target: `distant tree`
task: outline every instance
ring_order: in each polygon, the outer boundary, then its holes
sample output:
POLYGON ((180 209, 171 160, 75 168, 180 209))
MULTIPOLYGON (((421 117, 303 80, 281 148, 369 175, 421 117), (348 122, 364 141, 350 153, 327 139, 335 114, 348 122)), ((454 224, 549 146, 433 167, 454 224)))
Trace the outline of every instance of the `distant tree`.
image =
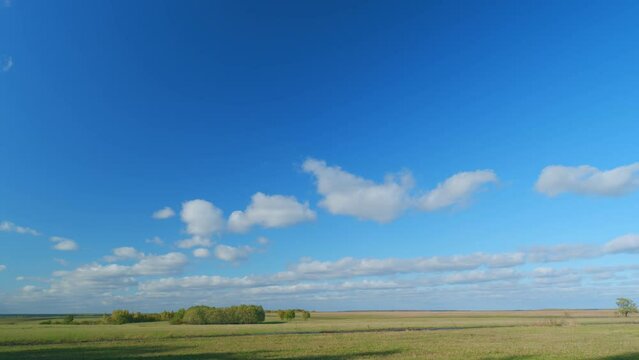
POLYGON ((69 324, 73 323, 74 319, 74 316, 72 315, 68 315, 63 318, 63 323, 65 324, 69 324))
POLYGON ((278 310, 277 313, 280 319, 284 321, 289 321, 294 319, 295 317, 295 310, 291 310, 278 310))
POLYGON ((617 312, 621 315, 625 317, 627 317, 632 313, 638 313, 639 311, 636 304, 631 299, 623 298, 618 298, 616 302, 617 308, 617 312))
POLYGON ((183 308, 182 308, 177 311, 174 314, 171 318, 170 321, 171 324, 181 324, 185 313, 187 311, 183 308))
POLYGON ((124 324, 133 322, 133 314, 132 314, 127 310, 117 309, 119 310, 113 310, 112 313, 109 318, 109 323, 114 324, 124 324))
POLYGON ((303 310, 302 313, 302 319, 304 320, 308 320, 311 316, 310 312, 303 310))
POLYGON ((290 321, 294 319, 296 314, 295 315, 295 310, 287 310, 285 313, 285 319, 286 321, 290 321))

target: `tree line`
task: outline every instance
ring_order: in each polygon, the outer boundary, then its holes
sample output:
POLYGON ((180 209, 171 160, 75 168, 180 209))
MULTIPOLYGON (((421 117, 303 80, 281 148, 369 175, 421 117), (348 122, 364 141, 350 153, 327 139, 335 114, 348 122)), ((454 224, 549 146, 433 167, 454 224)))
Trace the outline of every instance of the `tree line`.
MULTIPOLYGON (((159 321, 168 321, 172 324, 191 324, 195 325, 216 324, 254 324, 263 322, 266 317, 266 312, 262 306, 254 305, 242 305, 226 307, 213 307, 202 305, 198 305, 187 308, 182 308, 176 311, 164 311, 156 313, 149 313, 133 312, 122 309, 113 310, 110 314, 104 314, 101 319, 77 321, 74 321, 74 315, 68 315, 61 321, 46 320, 40 324, 73 324, 77 325, 98 324, 112 324, 116 325, 132 323, 152 322, 159 321)), ((310 312, 302 309, 290 309, 286 310, 269 311, 277 314, 280 319, 284 321, 290 321, 295 319, 297 312, 303 320, 308 320, 311 316, 310 312)))

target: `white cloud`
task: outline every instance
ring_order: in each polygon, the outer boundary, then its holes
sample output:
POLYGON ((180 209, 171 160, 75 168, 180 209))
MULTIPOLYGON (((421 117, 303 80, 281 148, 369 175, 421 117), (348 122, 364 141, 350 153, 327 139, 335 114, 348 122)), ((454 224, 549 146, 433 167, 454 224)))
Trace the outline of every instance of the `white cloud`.
POLYGON ((488 183, 494 183, 498 180, 496 174, 491 170, 479 170, 475 171, 457 173, 438 185, 435 189, 422 196, 419 200, 419 208, 426 211, 433 211, 441 208, 464 203, 472 194, 480 189, 484 185, 488 183))
POLYGON ((37 231, 28 227, 19 226, 11 222, 7 221, 3 221, 1 222, 0 223, 0 231, 7 232, 13 232, 21 234, 27 234, 37 236, 41 234, 37 231))
POLYGON ((146 243, 153 244, 160 246, 162 246, 164 243, 162 239, 160 237, 156 236, 155 237, 148 239, 145 240, 146 243))
POLYGON ((27 293, 34 292, 38 290, 39 290, 36 286, 32 285, 27 285, 22 288, 22 291, 27 293))
POLYGON ((73 240, 61 237, 55 236, 54 236, 50 238, 50 241, 54 242, 55 244, 53 247, 54 249, 62 251, 74 251, 78 249, 79 248, 76 242, 73 240))
POLYGON ((68 264, 68 263, 65 259, 59 258, 54 258, 53 260, 60 265, 65 266, 69 265, 68 264))
POLYGON ((105 256, 105 260, 109 262, 113 262, 121 260, 139 259, 144 257, 145 255, 132 247, 120 247, 112 250, 112 255, 105 256))
POLYGON ((233 278, 218 276, 211 276, 201 275, 199 276, 188 276, 180 278, 166 278, 148 281, 140 284, 140 289, 145 292, 150 292, 181 291, 185 289, 192 290, 208 290, 222 287, 227 288, 242 287, 258 285, 259 281, 252 277, 239 277, 233 278))
POLYGON ((0 264, 0 271, 2 271, 6 270, 7 266, 6 265, 0 264))
POLYGON ((173 209, 167 206, 154 212, 151 216, 155 219, 167 219, 172 217, 176 214, 175 213, 173 209))
POLYGON ((543 169, 535 185, 536 190, 549 196, 554 196, 564 193, 573 193, 589 195, 608 196, 618 196, 630 193, 639 188, 639 163, 635 163, 625 166, 621 166, 607 171, 603 171, 589 165, 585 165, 572 167, 568 166, 548 166, 543 169))
POLYGON ((381 184, 353 175, 336 166, 332 167, 327 165, 324 161, 313 159, 307 159, 303 164, 303 170, 314 175, 317 182, 317 191, 324 197, 319 204, 333 214, 354 216, 361 219, 383 222, 388 222, 396 218, 407 208, 409 201, 408 191, 413 187, 413 177, 407 172, 398 176, 387 176, 385 182, 381 184))
POLYGON ((178 252, 173 252, 163 255, 149 255, 145 257, 131 267, 131 273, 134 275, 158 275, 174 273, 183 268, 188 262, 187 256, 178 252))
POLYGON ((558 244, 560 245, 548 246, 538 246, 530 248, 526 252, 526 256, 527 262, 535 263, 554 262, 558 262, 577 259, 585 259, 598 257, 603 255, 602 251, 600 246, 596 246, 585 244, 558 244))
POLYGON ((613 254, 618 253, 639 253, 639 235, 635 234, 628 234, 614 239, 605 244, 603 248, 605 252, 613 254))
POLYGON ((180 241, 176 242, 176 244, 179 248, 188 249, 199 246, 202 247, 209 247, 213 245, 213 242, 208 238, 196 237, 192 237, 194 238, 180 240, 180 241))
MULTIPOLYGON (((96 311, 108 310, 122 306, 153 310, 214 298, 218 304, 234 304, 239 297, 248 302, 258 302, 272 308, 278 308, 294 302, 303 307, 324 308, 362 308, 347 301, 353 300, 370 307, 402 306, 426 304, 430 307, 482 307, 475 302, 484 298, 484 305, 493 306, 496 299, 504 299, 504 305, 517 306, 532 296, 538 299, 546 291, 550 299, 556 301, 559 292, 563 305, 568 291, 581 291, 585 294, 594 294, 611 297, 619 293, 638 294, 636 276, 639 266, 630 262, 614 266, 570 268, 534 267, 528 265, 636 253, 639 248, 639 235, 628 234, 602 244, 569 244, 539 247, 508 253, 477 253, 454 255, 405 258, 355 258, 349 257, 328 261, 305 258, 280 272, 232 277, 195 275, 176 277, 188 264, 188 256, 178 252, 161 255, 144 255, 131 247, 114 248, 113 255, 125 258, 140 257, 132 265, 92 263, 67 271, 56 271, 50 279, 23 277, 24 283, 37 282, 43 284, 12 293, 0 293, 3 309, 35 308, 46 304, 52 309, 73 307, 96 311), (402 299, 401 305, 396 302, 397 297, 402 299)), ((261 249, 260 247, 219 245, 215 250, 195 249, 193 255, 202 250, 226 261, 238 261, 261 249)), ((535 307, 549 306, 535 303, 535 307)))
POLYGON ((261 236, 257 238, 256 242, 261 245, 266 245, 270 243, 269 239, 263 236, 261 236))
POLYGON ((498 268, 517 266, 525 263, 525 254, 521 253, 489 254, 481 253, 465 255, 425 257, 406 259, 387 258, 381 259, 360 259, 347 257, 334 261, 320 261, 309 259, 303 259, 290 267, 288 271, 277 274, 278 278, 290 278, 315 279, 338 278, 358 276, 370 276, 389 275, 405 273, 423 273, 468 270, 476 269, 481 267, 498 268))
POLYGON ((225 261, 233 262, 243 260, 247 258, 251 253, 255 252, 255 248, 248 246, 243 246, 235 247, 227 245, 221 244, 216 246, 215 251, 215 256, 219 259, 225 261))
POLYGON ((315 212, 309 208, 308 203, 299 203, 294 196, 272 195, 268 195, 258 192, 252 196, 250 205, 243 211, 235 211, 231 213, 228 222, 228 227, 230 231, 239 232, 244 232, 249 230, 252 226, 257 225, 268 228, 286 227, 301 222, 314 220, 316 216, 315 212))
POLYGON ((187 224, 186 232, 192 236, 192 239, 183 240, 178 242, 178 246, 182 248, 189 248, 197 246, 209 247, 212 243, 210 237, 215 233, 221 232, 224 227, 224 220, 222 211, 209 202, 201 199, 188 201, 183 203, 181 214, 182 221, 187 224))
POLYGON ((208 249, 204 248, 198 248, 194 250, 193 251, 193 255, 196 257, 201 258, 205 258, 210 256, 210 252, 208 249))
POLYGON ((317 190, 323 197, 319 205, 333 214, 349 215, 366 220, 372 220, 382 223, 392 221, 407 209, 414 208, 424 211, 433 211, 452 206, 462 204, 468 200, 472 194, 481 189, 483 185, 497 182, 497 175, 491 170, 481 170, 457 173, 444 181, 431 191, 420 197, 416 197, 411 194, 414 182, 410 173, 406 172, 396 175, 387 175, 383 183, 376 183, 349 173, 336 166, 330 167, 323 161, 308 158, 303 165, 303 170, 314 175, 317 182, 317 190))
POLYGON ((188 262, 187 256, 181 253, 173 252, 162 255, 147 255, 136 263, 132 265, 109 264, 105 265, 95 263, 84 265, 69 271, 65 270, 54 272, 48 289, 44 289, 44 293, 48 296, 94 299, 109 297, 109 292, 137 285, 137 277, 178 274, 188 262))
POLYGON ((7 72, 14 66, 13 59, 11 56, 3 56, 2 58, 2 62, 1 66, 2 72, 7 72))

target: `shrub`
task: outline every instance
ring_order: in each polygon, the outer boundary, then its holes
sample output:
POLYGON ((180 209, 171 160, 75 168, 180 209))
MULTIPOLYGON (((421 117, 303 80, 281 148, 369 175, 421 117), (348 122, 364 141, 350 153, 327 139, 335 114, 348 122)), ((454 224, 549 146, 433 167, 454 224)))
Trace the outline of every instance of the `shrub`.
POLYGON ((294 319, 295 317, 295 310, 291 310, 278 310, 277 312, 280 319, 284 321, 289 321, 294 319))
POLYGON ((44 325, 48 325, 52 324, 52 321, 50 320, 44 320, 46 321, 42 321, 38 324, 44 325))
POLYGON ((173 324, 181 324, 186 311, 186 310, 182 308, 180 309, 174 313, 170 320, 170 323, 173 324))
POLYGON ((63 318, 63 324, 69 324, 73 323, 74 319, 74 316, 72 315, 68 315, 63 318))
POLYGON ((111 315, 108 317, 107 322, 113 324, 124 324, 133 322, 133 316, 129 311, 125 310, 113 310, 111 315))
POLYGON ((310 312, 303 310, 302 313, 302 319, 304 320, 308 320, 311 316, 310 312))

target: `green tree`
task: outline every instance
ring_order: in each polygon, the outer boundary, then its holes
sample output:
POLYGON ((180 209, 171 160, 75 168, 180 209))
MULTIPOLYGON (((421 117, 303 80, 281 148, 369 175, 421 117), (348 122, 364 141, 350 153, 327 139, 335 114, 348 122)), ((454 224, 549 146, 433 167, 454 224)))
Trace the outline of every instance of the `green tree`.
POLYGON ((616 302, 617 308, 617 312, 621 315, 625 317, 628 317, 630 313, 635 313, 639 312, 636 304, 631 299, 623 298, 618 298, 616 302))
POLYGON ((295 317, 295 310, 291 310, 278 310, 277 313, 280 319, 284 321, 289 321, 294 319, 295 317))
POLYGON ((302 311, 302 319, 304 320, 308 320, 311 316, 310 312, 308 311, 302 311))
POLYGON ((69 324, 73 323, 74 319, 74 316, 72 315, 68 315, 63 318, 63 323, 65 324, 69 324))

